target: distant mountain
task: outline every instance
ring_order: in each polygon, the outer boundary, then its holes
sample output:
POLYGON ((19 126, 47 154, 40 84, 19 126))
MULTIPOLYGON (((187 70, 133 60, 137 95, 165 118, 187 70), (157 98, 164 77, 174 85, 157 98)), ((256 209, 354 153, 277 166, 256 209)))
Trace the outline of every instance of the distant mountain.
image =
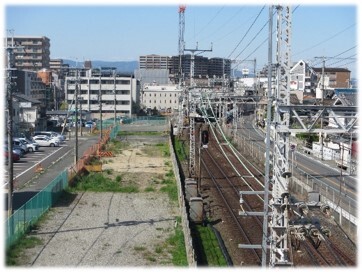
MULTIPOLYGON (((116 68, 118 72, 125 73, 133 73, 135 69, 138 69, 139 65, 138 66, 138 61, 92 61, 92 67, 94 68, 107 67, 114 67, 116 68)), ((84 66, 84 62, 78 62, 71 60, 63 59, 64 64, 69 64, 70 67, 79 68, 83 68, 84 66)))

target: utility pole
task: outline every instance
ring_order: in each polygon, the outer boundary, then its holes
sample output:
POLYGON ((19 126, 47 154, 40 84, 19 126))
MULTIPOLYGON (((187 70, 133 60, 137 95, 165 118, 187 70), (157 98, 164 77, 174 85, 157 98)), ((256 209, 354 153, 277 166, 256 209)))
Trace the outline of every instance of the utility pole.
MULTIPOLYGON (((74 160, 74 164, 76 165, 78 161, 78 97, 79 79, 79 72, 78 68, 76 68, 76 72, 75 97, 75 142, 74 153, 75 155, 74 160)), ((78 168, 77 171, 79 170, 78 168)))
POLYGON ((102 132, 103 127, 102 120, 102 98, 101 81, 102 71, 100 67, 99 82, 99 103, 100 119, 100 139, 102 139, 102 135, 103 131, 102 132))
POLYGON ((116 100, 116 72, 117 71, 113 70, 114 84, 114 126, 116 126, 116 103, 117 105, 116 100))
MULTIPOLYGON (((323 58, 322 75, 322 93, 321 104, 323 107, 324 103, 325 87, 325 57, 321 57, 323 58)), ((323 155, 324 149, 323 136, 324 136, 322 131, 320 135, 321 143, 321 158, 322 162, 324 158, 324 153, 323 155)), ((321 114, 321 129, 323 129, 323 114, 321 114)))
MULTIPOLYGON (((80 117, 80 135, 83 136, 83 128, 82 130, 83 126, 82 109, 83 97, 81 96, 79 97, 79 101, 80 117)), ((81 94, 81 89, 80 91, 80 96, 81 94)))
MULTIPOLYGON (((7 73, 6 77, 7 91, 6 95, 7 105, 7 133, 8 139, 7 137, 8 145, 8 218, 13 214, 13 194, 14 188, 13 177, 14 179, 13 172, 13 113, 13 109, 12 102, 13 90, 14 84, 12 80, 13 78, 13 71, 16 69, 12 68, 13 66, 13 53, 14 47, 13 36, 12 37, 12 41, 10 47, 8 44, 7 37, 6 40, 7 66, 7 73)), ((14 232, 13 231, 13 226, 9 226, 10 233, 14 232)), ((12 35, 13 35, 13 30, 8 30, 12 35)))

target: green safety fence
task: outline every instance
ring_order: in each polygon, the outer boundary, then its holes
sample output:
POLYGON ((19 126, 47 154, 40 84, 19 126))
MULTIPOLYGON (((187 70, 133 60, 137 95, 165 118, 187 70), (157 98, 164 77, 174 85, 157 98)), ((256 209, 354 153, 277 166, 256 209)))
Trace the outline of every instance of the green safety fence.
POLYGON ((64 190, 68 187, 68 181, 67 170, 64 170, 49 184, 42 190, 33 197, 11 215, 6 221, 6 249, 10 248, 14 244, 28 231, 30 227, 34 225, 39 219, 48 209, 54 205, 61 195, 64 190))
POLYGON ((168 123, 168 117, 152 116, 138 116, 140 117, 124 118, 122 119, 123 124, 138 124, 157 125, 164 125, 168 123))
POLYGON ((118 123, 116 126, 112 127, 110 134, 110 138, 112 139, 116 138, 117 135, 120 130, 120 126, 118 123))

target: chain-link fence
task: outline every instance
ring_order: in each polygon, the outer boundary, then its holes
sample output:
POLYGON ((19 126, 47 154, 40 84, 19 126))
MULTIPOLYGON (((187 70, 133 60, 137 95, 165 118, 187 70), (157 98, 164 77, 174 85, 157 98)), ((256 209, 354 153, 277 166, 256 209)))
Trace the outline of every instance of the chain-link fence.
POLYGON ((55 204, 61 195, 64 190, 68 187, 68 175, 67 170, 64 170, 49 184, 21 207, 12 214, 6 221, 6 249, 17 242, 29 229, 33 225, 37 222, 40 217, 51 207, 55 204))
POLYGON ((29 229, 33 225, 34 225, 45 212, 56 203, 62 193, 69 185, 69 181, 73 179, 82 168, 92 155, 96 155, 101 145, 104 145, 110 139, 114 139, 120 129, 119 125, 114 126, 108 126, 108 128, 98 143, 88 148, 75 165, 63 171, 43 189, 10 216, 6 221, 6 249, 17 242, 29 229))

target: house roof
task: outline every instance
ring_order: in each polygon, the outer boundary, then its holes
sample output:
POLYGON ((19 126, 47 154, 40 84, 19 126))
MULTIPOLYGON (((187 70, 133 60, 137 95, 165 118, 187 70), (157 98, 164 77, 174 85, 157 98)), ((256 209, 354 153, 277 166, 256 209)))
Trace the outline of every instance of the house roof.
POLYGON ((30 102, 34 104, 40 104, 42 103, 38 100, 29 96, 22 94, 16 94, 16 93, 12 95, 22 101, 25 101, 30 102))
POLYGON ((296 94, 290 94, 290 104, 297 105, 301 104, 300 103, 300 102, 296 94))
POLYGON ((337 102, 341 101, 339 102, 344 106, 357 106, 357 103, 358 97, 357 93, 352 93, 342 92, 340 93, 336 93, 334 97, 332 98, 335 98, 335 102, 334 105, 338 105, 339 103, 337 102))
MULTIPOLYGON (((325 67, 324 70, 324 72, 328 73, 329 72, 349 72, 351 71, 345 68, 335 68, 325 67)), ((322 72, 322 68, 312 67, 312 69, 316 72, 320 73, 322 72)))

